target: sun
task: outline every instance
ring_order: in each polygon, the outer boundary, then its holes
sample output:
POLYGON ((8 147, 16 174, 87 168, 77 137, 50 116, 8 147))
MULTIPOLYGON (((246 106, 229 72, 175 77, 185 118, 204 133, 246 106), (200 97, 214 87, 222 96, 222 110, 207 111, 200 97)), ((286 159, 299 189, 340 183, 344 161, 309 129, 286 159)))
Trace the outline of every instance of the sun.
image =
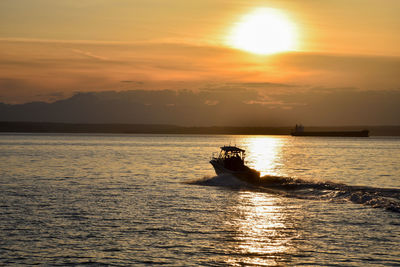
POLYGON ((268 8, 258 8, 253 12, 246 15, 235 25, 230 34, 227 41, 228 45, 232 47, 253 53, 264 55, 287 51, 296 50, 296 32, 294 24, 283 13, 276 9, 268 8))

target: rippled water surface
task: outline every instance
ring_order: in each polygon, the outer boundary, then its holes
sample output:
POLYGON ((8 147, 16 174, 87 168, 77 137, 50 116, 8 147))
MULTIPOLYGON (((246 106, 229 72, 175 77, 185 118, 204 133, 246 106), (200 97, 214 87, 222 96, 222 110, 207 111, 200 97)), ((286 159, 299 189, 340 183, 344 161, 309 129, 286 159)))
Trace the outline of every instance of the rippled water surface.
POLYGON ((262 265, 336 265, 341 266, 400 265, 400 138, 315 138, 280 136, 204 136, 182 135, 68 135, 2 134, 0 138, 0 264, 31 265, 35 264, 54 265, 82 264, 107 265, 235 266, 262 265), (235 144, 247 150, 247 164, 267 176, 276 176, 276 183, 254 186, 245 183, 229 175, 216 176, 208 161, 213 152, 218 152, 220 145, 235 144))

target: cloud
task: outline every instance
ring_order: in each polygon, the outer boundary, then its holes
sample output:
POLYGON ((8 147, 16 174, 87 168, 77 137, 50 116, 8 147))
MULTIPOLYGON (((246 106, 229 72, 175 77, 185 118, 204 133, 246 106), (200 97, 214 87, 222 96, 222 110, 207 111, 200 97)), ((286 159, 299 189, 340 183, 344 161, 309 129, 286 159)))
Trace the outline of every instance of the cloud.
POLYGON ((296 84, 305 84, 332 87, 357 87, 365 89, 396 89, 400 88, 400 57, 365 56, 349 55, 336 55, 324 54, 302 53, 291 53, 278 56, 273 60, 277 67, 282 69, 292 74, 290 81, 296 81, 296 84))
MULTIPOLYGON (((131 43, 111 42, 15 39, 9 40, 1 39, 0 50, 8 52, 0 54, 0 78, 9 79, 8 85, 3 81, 0 101, 18 103, 36 100, 55 100, 44 97, 54 92, 63 92, 69 96, 75 91, 93 91, 138 89, 155 90, 167 89, 180 90, 187 89, 209 91, 233 91, 251 89, 260 96, 267 96, 298 93, 318 87, 328 91, 334 88, 358 88, 362 90, 400 90, 400 58, 392 57, 371 57, 351 55, 335 55, 304 53, 287 53, 270 56, 256 56, 236 50, 219 46, 200 46, 183 43, 143 42, 131 43), (14 93, 24 90, 24 95, 14 93), (42 99, 37 98, 40 93, 42 99)), ((279 101, 259 100, 266 103, 279 103, 279 101)), ((301 104, 305 101, 291 101, 292 104, 301 104)))
POLYGON ((88 51, 84 51, 77 49, 72 49, 72 51, 78 54, 83 55, 89 58, 98 60, 103 61, 109 60, 105 57, 101 57, 103 56, 96 55, 88 51))
POLYGON ((142 85, 145 83, 141 81, 124 80, 119 82, 124 83, 131 83, 135 84, 142 85))
POLYGON ((25 83, 23 79, 9 78, 0 78, 0 89, 2 89, 2 91, 6 89, 13 90, 17 90, 25 86, 25 83))
POLYGON ((207 105, 212 106, 214 106, 218 104, 220 102, 217 100, 211 100, 207 99, 204 103, 207 105))
POLYGON ((236 82, 238 83, 226 83, 227 86, 243 87, 250 88, 267 88, 286 87, 284 88, 291 87, 296 87, 296 85, 279 83, 263 82, 246 82, 240 83, 236 82))

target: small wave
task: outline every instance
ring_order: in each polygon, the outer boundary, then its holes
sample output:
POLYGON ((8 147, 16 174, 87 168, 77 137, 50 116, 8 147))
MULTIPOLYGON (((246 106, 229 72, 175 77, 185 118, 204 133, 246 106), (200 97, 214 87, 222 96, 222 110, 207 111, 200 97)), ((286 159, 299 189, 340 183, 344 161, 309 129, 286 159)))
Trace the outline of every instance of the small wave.
POLYGON ((354 203, 367 205, 376 208, 382 208, 390 211, 399 212, 400 214, 400 189, 377 188, 364 186, 354 186, 326 181, 310 181, 285 177, 272 177, 273 183, 269 182, 269 177, 263 177, 263 181, 260 186, 269 188, 271 187, 292 193, 293 196, 303 198, 310 198, 323 199, 335 201, 346 200, 354 203))
POLYGON ((391 189, 392 193, 388 195, 385 189, 374 188, 372 191, 371 188, 361 189, 354 189, 350 187, 349 190, 345 190, 340 192, 337 196, 339 198, 344 198, 349 200, 354 203, 362 204, 374 207, 375 208, 382 208, 391 211, 400 213, 400 200, 399 202, 400 194, 400 190, 395 190, 391 189))
POLYGON ((210 186, 219 186, 240 189, 244 189, 262 191, 268 193, 277 194, 289 197, 294 197, 303 199, 337 201, 349 201, 357 204, 361 204, 377 208, 381 208, 386 210, 400 213, 400 189, 382 188, 378 188, 363 186, 353 186, 340 183, 336 183, 328 181, 313 181, 289 177, 271 176, 262 176, 259 183, 253 184, 248 183, 230 174, 224 174, 222 175, 205 177, 199 180, 188 182, 191 184, 210 186))

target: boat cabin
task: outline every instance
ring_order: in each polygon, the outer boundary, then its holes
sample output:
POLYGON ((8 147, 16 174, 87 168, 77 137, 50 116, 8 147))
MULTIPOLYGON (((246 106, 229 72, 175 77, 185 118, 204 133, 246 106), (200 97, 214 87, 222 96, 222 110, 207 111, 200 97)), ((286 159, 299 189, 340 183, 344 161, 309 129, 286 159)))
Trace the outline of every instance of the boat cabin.
POLYGON ((223 163, 224 167, 233 170, 237 170, 242 169, 244 165, 245 152, 246 151, 235 146, 223 146, 218 157, 218 159, 223 161, 223 163))

